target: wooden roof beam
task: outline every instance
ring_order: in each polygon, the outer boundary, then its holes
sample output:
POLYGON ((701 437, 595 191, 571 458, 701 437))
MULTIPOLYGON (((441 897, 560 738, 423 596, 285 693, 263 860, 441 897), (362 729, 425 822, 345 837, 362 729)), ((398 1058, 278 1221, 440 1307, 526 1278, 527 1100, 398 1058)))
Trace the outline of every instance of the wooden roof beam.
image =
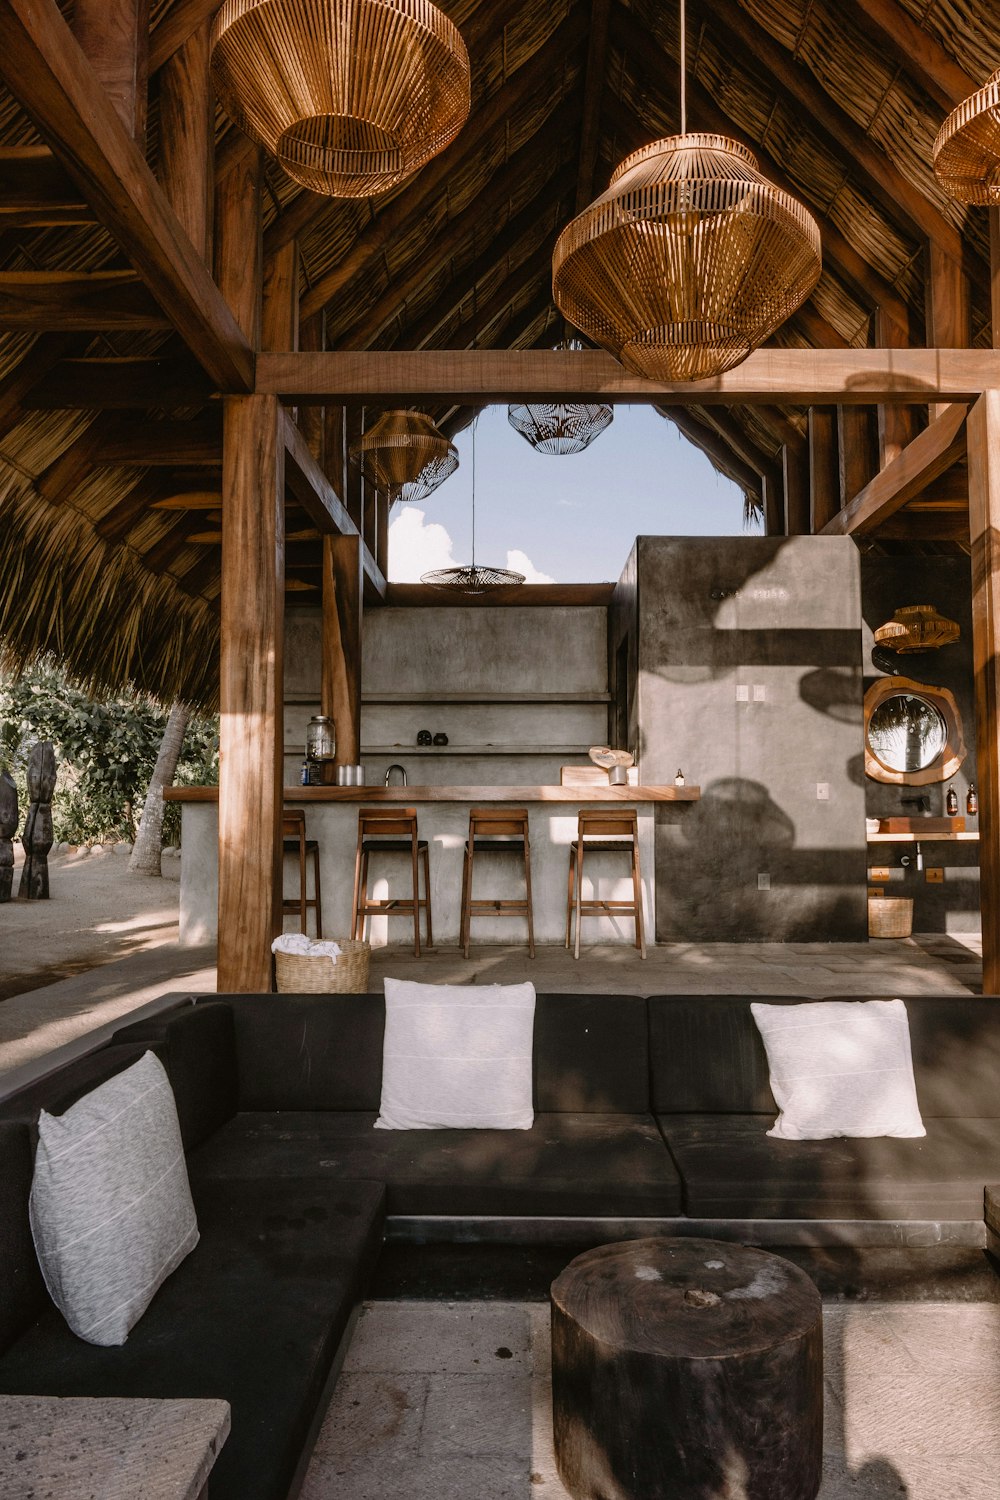
POLYGON ((876 475, 862 491, 830 521, 823 528, 823 535, 861 535, 878 531, 882 522, 899 510, 966 454, 966 407, 954 404, 918 435, 898 456, 876 475))
POLYGON ((83 344, 72 336, 58 333, 49 333, 38 338, 17 364, 0 382, 0 442, 25 416, 24 400, 30 391, 65 357, 83 344))
POLYGON ((149 67, 151 73, 160 69, 190 38, 203 23, 213 19, 223 0, 175 0, 152 30, 150 42, 149 67))
POLYGON ((945 113, 949 112, 981 85, 967 74, 931 33, 927 31, 895 0, 838 0, 839 9, 873 42, 879 53, 892 59, 945 113))
POLYGON ((683 407, 657 406, 656 411, 675 426, 682 435, 709 459, 711 463, 742 490, 745 495, 754 495, 759 503, 762 492, 760 471, 752 467, 734 452, 726 438, 698 419, 691 410, 683 407))
POLYGON ((590 0, 590 23, 583 89, 583 104, 578 174, 574 215, 579 215, 594 197, 594 182, 599 146, 601 108, 607 64, 607 45, 611 0, 590 0))
POLYGON ((109 466, 128 465, 162 467, 185 465, 218 468, 222 460, 222 412, 215 408, 208 415, 193 420, 159 421, 136 424, 118 417, 95 453, 95 462, 109 466))
POLYGON ((866 188, 893 218, 901 214, 914 232, 934 242, 952 259, 960 262, 972 252, 959 231, 863 132, 840 105, 827 95, 820 81, 780 45, 733 0, 702 0, 703 8, 717 20, 724 29, 728 44, 738 48, 741 54, 756 62, 768 76, 777 95, 810 117, 812 130, 827 141, 833 155, 846 158, 866 188))
POLYGON ((148 94, 149 24, 150 0, 75 0, 72 25, 75 37, 130 137, 142 146, 145 140, 148 94))
POLYGON ((0 231, 17 227, 42 227, 91 224, 95 222, 95 213, 46 145, 0 146, 0 231))
POLYGON ((68 172, 206 371, 222 391, 249 390, 253 381, 253 353, 205 265, 189 239, 66 24, 54 0, 6 0, 0 8, 0 75, 65 165, 68 172))
POLYGON ((122 330, 143 330, 169 328, 171 324, 137 275, 130 271, 66 272, 58 271, 0 272, 0 330, 82 332, 122 330))
POLYGON ((997 359, 992 349, 796 349, 766 348, 755 351, 738 367, 710 380, 691 382, 650 382, 625 370, 611 355, 600 351, 469 351, 447 350, 261 354, 258 358, 258 392, 278 394, 291 403, 366 402, 371 404, 448 402, 479 405, 513 399, 561 400, 600 399, 646 404, 725 405, 786 405, 839 404, 862 406, 883 402, 922 404, 932 400, 968 402, 997 384, 997 359))
POLYGON ((49 368, 25 394, 22 404, 26 410, 89 409, 172 409, 204 405, 212 395, 212 387, 204 373, 189 357, 165 356, 161 357, 84 358, 63 360, 49 368))
MULTIPOLYGON (((303 436, 286 411, 283 416, 285 449, 286 484, 295 499, 321 534, 359 535, 358 529, 327 477, 316 462, 303 436)), ((362 565, 368 587, 384 599, 386 581, 368 546, 362 541, 362 565)))

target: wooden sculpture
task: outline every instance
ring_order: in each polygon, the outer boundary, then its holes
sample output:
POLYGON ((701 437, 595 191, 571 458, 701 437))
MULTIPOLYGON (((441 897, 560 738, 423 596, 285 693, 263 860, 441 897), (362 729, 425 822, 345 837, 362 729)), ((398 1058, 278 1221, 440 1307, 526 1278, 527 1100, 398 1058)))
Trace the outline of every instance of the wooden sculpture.
POLYGON ((53 841, 51 802, 56 780, 56 764, 52 742, 41 741, 35 744, 28 761, 27 776, 28 794, 31 799, 22 837, 25 853, 25 859, 18 890, 19 899, 48 899, 50 894, 47 857, 53 841))
POLYGON ((9 772, 0 770, 0 904, 10 901, 12 893, 14 857, 12 839, 17 828, 18 818, 18 802, 16 786, 9 772))

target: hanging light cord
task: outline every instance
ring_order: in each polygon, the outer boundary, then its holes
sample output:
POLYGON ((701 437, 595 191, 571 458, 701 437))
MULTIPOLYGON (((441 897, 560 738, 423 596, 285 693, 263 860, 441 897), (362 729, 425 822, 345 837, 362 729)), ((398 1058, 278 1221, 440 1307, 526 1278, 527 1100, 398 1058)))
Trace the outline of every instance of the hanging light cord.
POLYGON ((476 432, 479 416, 478 411, 472 422, 471 455, 472 482, 471 486, 472 498, 472 529, 471 568, 475 570, 476 494, 476 432))
POLYGON ((680 42, 679 46, 680 58, 680 130, 682 135, 687 134, 686 79, 686 0, 680 0, 680 42))

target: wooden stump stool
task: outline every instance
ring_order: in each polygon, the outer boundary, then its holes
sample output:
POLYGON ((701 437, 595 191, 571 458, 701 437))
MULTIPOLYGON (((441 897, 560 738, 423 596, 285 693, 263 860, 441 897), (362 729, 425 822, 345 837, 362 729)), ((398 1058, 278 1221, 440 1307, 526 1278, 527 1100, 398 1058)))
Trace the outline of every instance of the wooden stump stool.
POLYGON ((562 1481, 577 1500, 812 1500, 820 1487, 822 1462, 822 1313, 819 1292, 806 1274, 780 1257, 751 1248, 709 1240, 661 1237, 606 1245, 576 1257, 551 1286, 554 1445, 562 1481))

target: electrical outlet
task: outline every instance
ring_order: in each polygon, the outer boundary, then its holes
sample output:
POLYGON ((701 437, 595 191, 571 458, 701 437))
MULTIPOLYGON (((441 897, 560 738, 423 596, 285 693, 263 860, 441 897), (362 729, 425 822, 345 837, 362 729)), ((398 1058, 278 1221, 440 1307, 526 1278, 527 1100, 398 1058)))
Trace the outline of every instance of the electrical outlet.
POLYGON ((744 684, 738 684, 736 687, 736 702, 749 702, 749 686, 744 684))
POLYGON ((770 874, 766 872, 759 872, 757 879, 757 885, 758 891, 769 891, 771 888, 771 881, 770 874))
POLYGON ((817 800, 826 801, 830 799, 830 784, 826 782, 817 782, 816 787, 816 796, 817 800))
POLYGON ((941 867, 926 867, 925 872, 925 880, 929 883, 943 883, 944 879, 944 869, 941 867))
POLYGON ((766 694, 765 685, 756 683, 753 687, 753 702, 762 702, 766 701, 766 694))

